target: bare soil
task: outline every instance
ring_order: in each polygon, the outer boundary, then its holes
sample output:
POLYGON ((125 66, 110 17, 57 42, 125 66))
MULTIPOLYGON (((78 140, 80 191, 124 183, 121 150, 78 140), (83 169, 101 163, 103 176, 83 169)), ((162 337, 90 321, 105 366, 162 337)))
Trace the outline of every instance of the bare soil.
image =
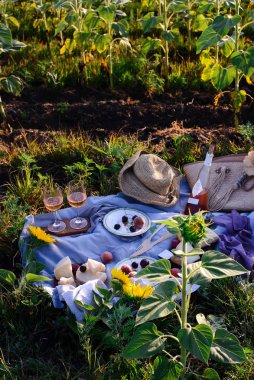
MULTIPOLYGON (((169 139, 173 136, 185 134, 190 134, 194 140, 205 142, 212 137, 219 140, 223 135, 237 143, 241 143, 241 136, 234 129, 234 111, 227 97, 221 99, 219 105, 215 107, 213 101, 215 93, 198 91, 179 91, 153 96, 148 96, 137 92, 129 95, 119 92, 108 92, 89 89, 71 88, 59 89, 38 87, 36 88, 26 88, 18 98, 7 94, 2 94, 9 125, 9 131, 8 138, 9 142, 19 134, 22 128, 32 134, 39 134, 49 130, 64 130, 68 131, 83 130, 96 137, 105 138, 113 132, 118 135, 137 133, 141 141, 151 137, 156 145, 163 139, 169 139)), ((254 123, 254 104, 249 102, 243 106, 240 115, 240 120, 242 124, 249 122, 254 123)))

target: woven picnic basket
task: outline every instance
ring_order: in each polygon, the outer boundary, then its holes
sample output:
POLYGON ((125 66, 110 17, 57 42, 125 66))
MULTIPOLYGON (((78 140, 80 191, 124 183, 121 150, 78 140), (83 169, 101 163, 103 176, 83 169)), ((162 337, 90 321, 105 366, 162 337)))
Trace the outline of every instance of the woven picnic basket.
MULTIPOLYGON (((240 154, 236 155, 230 155, 214 158, 211 168, 208 186, 208 211, 214 211, 209 206, 209 199, 216 193, 217 198, 222 198, 226 192, 234 187, 238 179, 243 173, 243 161, 246 154, 240 154)), ((226 202, 222 209, 226 211, 232 210, 245 211, 254 211, 254 178, 250 178, 250 184, 247 189, 241 188, 233 191, 229 198, 226 202)), ((203 164, 203 162, 185 164, 183 169, 190 188, 192 189, 197 179, 203 164)))

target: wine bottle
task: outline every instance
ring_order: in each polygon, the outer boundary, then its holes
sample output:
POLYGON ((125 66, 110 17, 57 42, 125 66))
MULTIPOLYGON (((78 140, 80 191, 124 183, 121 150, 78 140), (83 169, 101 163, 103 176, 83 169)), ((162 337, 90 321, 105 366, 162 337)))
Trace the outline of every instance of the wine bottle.
POLYGON ((205 158, 205 160, 201 169, 197 180, 193 187, 192 192, 187 202, 186 207, 184 213, 188 215, 189 213, 194 214, 200 210, 207 210, 208 196, 208 184, 211 166, 214 155, 213 153, 215 146, 214 144, 210 145, 210 146, 205 158))

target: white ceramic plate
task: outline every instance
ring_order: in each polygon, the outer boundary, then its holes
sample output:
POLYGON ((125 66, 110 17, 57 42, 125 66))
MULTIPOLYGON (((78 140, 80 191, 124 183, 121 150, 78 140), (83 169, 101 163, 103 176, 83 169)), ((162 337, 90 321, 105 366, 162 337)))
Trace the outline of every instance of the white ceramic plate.
POLYGON ((151 221, 149 217, 144 213, 140 211, 134 209, 126 208, 120 208, 109 212, 103 219, 103 224, 106 229, 110 232, 116 235, 121 236, 128 237, 132 237, 140 235, 144 233, 149 229, 151 225, 151 221), (129 228, 132 226, 133 220, 132 221, 133 216, 141 216, 144 220, 144 226, 140 229, 132 233, 129 228), (122 219, 123 216, 127 216, 128 220, 127 226, 123 224, 122 219), (115 229, 114 226, 117 224, 121 225, 119 229, 115 229))
POLYGON ((134 271, 138 272, 142 269, 145 269, 141 267, 140 263, 142 259, 147 259, 149 262, 149 264, 155 263, 156 259, 150 257, 144 256, 139 256, 141 257, 131 258, 127 258, 122 260, 116 264, 115 268, 120 270, 123 265, 129 265, 133 270, 134 271), (137 268, 132 268, 131 264, 134 262, 135 262, 139 265, 138 266, 137 268))

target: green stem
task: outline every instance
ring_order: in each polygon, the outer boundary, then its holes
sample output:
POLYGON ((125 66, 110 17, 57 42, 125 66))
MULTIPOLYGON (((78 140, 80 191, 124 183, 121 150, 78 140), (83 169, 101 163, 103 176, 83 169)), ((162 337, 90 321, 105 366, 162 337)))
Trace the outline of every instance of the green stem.
POLYGON ((190 57, 192 44, 191 27, 191 16, 190 18, 191 14, 190 15, 191 11, 191 4, 190 0, 188 0, 188 17, 189 15, 188 20, 187 26, 188 32, 188 42, 189 48, 188 46, 189 50, 189 59, 190 57))
MULTIPOLYGON (((216 16, 219 16, 220 14, 220 0, 216 0, 216 16)), ((219 47, 216 43, 215 52, 216 57, 215 58, 217 64, 219 60, 219 47)))
POLYGON ((162 335, 163 339, 164 337, 172 339, 178 342, 176 343, 180 343, 179 342, 178 338, 173 335, 167 334, 166 335, 162 335))
MULTIPOLYGON (((236 24, 235 27, 235 52, 237 52, 239 48, 239 31, 238 24, 236 24)), ((237 93, 239 92, 240 78, 240 73, 239 69, 236 68, 235 85, 235 92, 237 93)), ((235 13, 236 15, 240 15, 240 0, 236 0, 235 5, 235 13)), ((234 122, 236 130, 237 128, 238 130, 239 123, 238 114, 235 109, 234 122)))
MULTIPOLYGON (((165 69, 166 79, 168 79, 169 69, 169 46, 168 41, 165 41, 165 65, 166 71, 165 69)), ((165 0, 163 0, 163 18, 164 30, 165 32, 168 30, 168 26, 167 9, 167 1, 165 0)))
POLYGON ((110 86, 111 91, 113 88, 113 69, 112 54, 112 43, 110 43, 109 46, 109 72, 110 86))
MULTIPOLYGON (((188 303, 187 296, 187 256, 183 256, 182 261, 182 291, 181 312, 181 317, 182 321, 181 328, 186 328, 187 324, 188 303)), ((181 346, 181 362, 183 366, 183 373, 181 377, 182 380, 184 380, 185 376, 186 366, 186 359, 187 359, 186 355, 187 353, 185 348, 181 346)), ((182 250, 186 255, 186 243, 184 239, 183 240, 183 246, 182 250)))

